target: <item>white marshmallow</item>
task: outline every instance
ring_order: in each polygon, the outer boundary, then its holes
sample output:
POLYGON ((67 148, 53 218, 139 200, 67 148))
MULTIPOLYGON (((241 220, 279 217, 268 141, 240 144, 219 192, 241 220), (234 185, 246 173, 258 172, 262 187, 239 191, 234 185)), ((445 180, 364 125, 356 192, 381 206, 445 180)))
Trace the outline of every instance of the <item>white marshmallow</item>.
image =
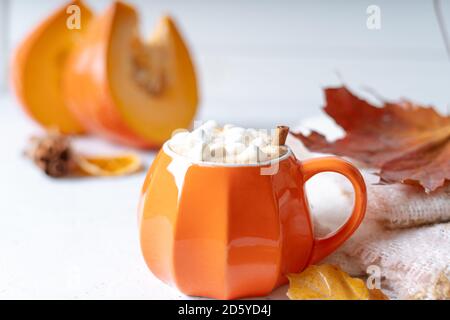
POLYGON ((227 153, 224 145, 219 143, 215 143, 213 144, 207 145, 203 151, 203 160, 205 161, 220 162, 224 162, 227 153))
POLYGON ((251 144, 260 148, 261 148, 265 147, 268 143, 267 142, 263 137, 260 136, 255 138, 251 141, 251 144))
POLYGON ((244 143, 244 138, 245 136, 241 134, 236 132, 231 132, 233 133, 227 133, 225 136, 225 142, 228 143, 244 143))
POLYGON ((267 155, 263 152, 262 153, 261 149, 256 146, 252 145, 248 147, 242 152, 237 156, 237 159, 243 163, 256 163, 261 162, 269 160, 268 159, 267 155))
POLYGON ((187 138, 190 134, 190 132, 186 131, 180 131, 171 137, 171 141, 174 142, 182 141, 187 138))
POLYGON ((208 132, 202 128, 200 127, 192 131, 190 137, 189 137, 191 141, 202 142, 207 142, 210 140, 210 136, 208 132))
POLYGON ((214 121, 208 121, 191 132, 182 132, 175 134, 168 143, 170 148, 175 152, 179 154, 187 157, 192 161, 198 162, 203 161, 223 163, 257 163, 266 161, 277 158, 286 152, 286 148, 277 146, 271 145, 271 136, 269 130, 264 130, 246 129, 229 124, 221 127, 214 121))
POLYGON ((183 155, 185 155, 194 161, 205 161, 203 156, 205 147, 206 147, 206 144, 202 143, 198 143, 187 150, 186 151, 183 155))
POLYGON ((237 142, 233 143, 230 143, 225 145, 226 153, 227 151, 227 156, 235 156, 239 154, 245 150, 246 148, 246 147, 243 143, 237 142))
POLYGON ((241 136, 245 135, 246 131, 246 129, 239 127, 232 127, 227 130, 227 134, 236 135, 243 135, 241 136))
POLYGON ((262 151, 270 157, 270 159, 278 158, 279 157, 283 154, 285 153, 285 151, 282 147, 275 145, 267 145, 263 147, 262 146, 262 151))
POLYGON ((210 130, 218 128, 218 125, 216 121, 212 120, 209 120, 207 121, 200 126, 199 128, 201 128, 205 130, 210 130))
POLYGON ((226 131, 230 129, 235 127, 235 125, 231 124, 226 124, 223 126, 223 130, 226 131))
POLYGON ((246 130, 246 134, 254 138, 258 136, 259 134, 258 130, 251 128, 250 128, 246 130))

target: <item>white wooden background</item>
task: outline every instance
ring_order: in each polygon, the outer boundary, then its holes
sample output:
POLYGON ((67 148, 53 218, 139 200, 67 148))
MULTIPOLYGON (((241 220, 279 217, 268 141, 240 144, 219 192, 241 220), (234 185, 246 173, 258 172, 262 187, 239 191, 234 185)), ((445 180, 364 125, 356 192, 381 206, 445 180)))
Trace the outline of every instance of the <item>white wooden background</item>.
MULTIPOLYGON (((371 87, 387 98, 407 97, 420 102, 434 105, 443 112, 447 112, 450 101, 450 65, 436 20, 431 0, 399 1, 388 0, 306 1, 231 0, 223 1, 201 0, 134 1, 140 7, 143 34, 149 34, 158 16, 167 11, 176 17, 194 55, 201 84, 202 108, 198 118, 211 119, 251 126, 271 126, 282 123, 294 125, 308 117, 318 115, 323 101, 321 87, 340 83, 338 72, 345 83, 360 91, 364 87, 371 87), (366 7, 372 3, 381 7, 381 30, 368 30, 366 26, 366 7)), ((162 284, 149 273, 141 257, 137 239, 136 208, 144 173, 118 179, 91 179, 55 180, 44 177, 21 153, 28 137, 39 129, 23 115, 6 85, 0 96, 0 289, 0 298, 180 298, 179 293, 162 284)), ((62 1, 13 0, 7 9, 5 0, 0 0, 0 80, 7 77, 5 67, 12 50, 32 27, 62 1)), ((118 150, 112 146, 88 138, 76 145, 88 151, 118 150)), ((450 1, 442 0, 444 15, 450 29, 450 1)), ((98 10, 103 9, 110 1, 87 1, 98 10)), ((155 153, 141 153, 148 166, 155 153)), ((285 297, 285 288, 281 288, 271 298, 285 297)), ((320 196, 317 201, 325 203, 324 196, 331 196, 334 191, 320 196)))
MULTIPOLYGON (((235 0, 223 1, 191 0, 133 1, 140 9, 143 35, 149 34, 158 17, 165 12, 173 14, 177 19, 194 55, 201 83, 202 109, 199 118, 214 118, 218 120, 267 126, 283 122, 289 124, 295 123, 299 118, 316 114, 322 102, 321 88, 327 85, 340 83, 339 74, 344 81, 356 89, 371 87, 387 98, 408 97, 423 103, 432 104, 445 111, 449 102, 450 65, 437 24, 431 0, 390 0, 302 1, 235 0), (366 27, 367 7, 373 3, 381 8, 381 30, 370 30, 366 27)), ((9 48, 13 48, 37 22, 51 10, 66 1, 55 0, 49 1, 15 0, 10 2, 9 48)), ((450 0, 441 0, 444 14, 450 29, 450 0)), ((86 1, 99 11, 105 8, 111 1, 86 1)))

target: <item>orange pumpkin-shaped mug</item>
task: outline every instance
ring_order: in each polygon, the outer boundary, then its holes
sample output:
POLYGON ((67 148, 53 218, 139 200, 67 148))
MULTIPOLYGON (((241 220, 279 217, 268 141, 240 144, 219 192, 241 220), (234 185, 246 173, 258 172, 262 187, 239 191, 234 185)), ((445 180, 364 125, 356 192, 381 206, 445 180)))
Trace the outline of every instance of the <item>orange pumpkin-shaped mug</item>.
POLYGON ((269 163, 251 164, 222 164, 202 162, 195 163, 173 152, 166 143, 158 154, 148 173, 143 186, 139 211, 140 240, 143 256, 150 270, 163 281, 176 287, 188 295, 228 299, 267 295, 275 288, 287 282, 286 274, 300 272, 311 264, 316 263, 337 249, 358 228, 365 214, 367 195, 364 181, 358 170, 347 161, 334 157, 317 158, 304 161, 298 161, 290 150, 276 160, 269 163), (355 196, 353 212, 346 222, 335 232, 324 238, 315 238, 308 204, 304 189, 305 182, 316 174, 324 171, 337 172, 348 178, 353 185, 355 196))

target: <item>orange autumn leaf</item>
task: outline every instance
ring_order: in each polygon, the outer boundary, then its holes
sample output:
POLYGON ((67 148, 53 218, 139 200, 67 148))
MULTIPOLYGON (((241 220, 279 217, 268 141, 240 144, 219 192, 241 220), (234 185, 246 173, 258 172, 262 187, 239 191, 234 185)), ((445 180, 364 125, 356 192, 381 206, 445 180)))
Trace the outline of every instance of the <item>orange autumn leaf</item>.
POLYGON ((314 265, 310 266, 299 274, 292 274, 288 275, 289 282, 288 297, 293 300, 387 300, 388 298, 383 294, 381 290, 375 289, 368 289, 363 280, 356 278, 352 278, 338 267, 333 265, 324 264, 318 266, 314 265))
POLYGON ((441 115, 430 107, 419 106, 407 101, 396 103, 387 102, 380 108, 374 106, 352 94, 346 87, 325 89, 326 106, 324 110, 339 125, 343 128, 346 134, 343 138, 330 142, 320 133, 313 131, 308 136, 297 132, 293 135, 301 140, 306 147, 312 151, 330 153, 353 158, 361 161, 380 169, 380 177, 382 182, 396 182, 420 184, 427 192, 435 190, 450 179, 450 117, 441 115))

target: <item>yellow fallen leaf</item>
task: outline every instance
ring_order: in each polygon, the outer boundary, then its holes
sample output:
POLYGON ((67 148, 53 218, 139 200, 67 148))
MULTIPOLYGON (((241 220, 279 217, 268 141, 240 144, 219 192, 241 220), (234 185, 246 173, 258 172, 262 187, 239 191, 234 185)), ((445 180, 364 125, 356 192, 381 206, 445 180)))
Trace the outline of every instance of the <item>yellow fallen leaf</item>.
POLYGON ((369 289, 369 296, 370 294, 369 300, 389 300, 389 298, 379 289, 369 289))
POLYGON ((76 157, 76 161, 77 165, 81 172, 88 175, 95 176, 112 176, 125 175, 133 173, 138 171, 142 169, 142 164, 140 159, 137 155, 133 154, 123 154, 125 155, 113 156, 86 156, 80 155, 76 157))
POLYGON ((379 290, 369 290, 366 286, 363 280, 351 277, 337 266, 324 264, 318 266, 312 265, 299 274, 292 274, 288 275, 290 286, 287 294, 290 299, 297 300, 379 300, 388 298, 379 290))

